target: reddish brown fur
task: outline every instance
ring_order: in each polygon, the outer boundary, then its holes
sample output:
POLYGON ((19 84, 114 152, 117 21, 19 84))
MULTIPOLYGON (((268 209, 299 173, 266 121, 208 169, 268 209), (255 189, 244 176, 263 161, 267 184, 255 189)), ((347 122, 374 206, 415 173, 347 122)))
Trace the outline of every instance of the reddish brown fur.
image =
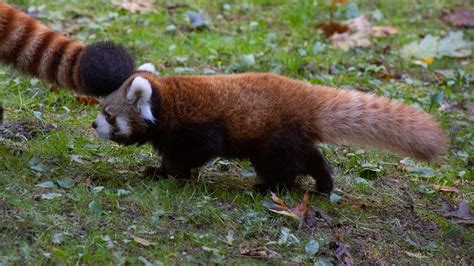
POLYGON ((85 46, 79 42, 70 40, 59 33, 53 31, 27 15, 19 11, 4 3, 0 3, 0 59, 8 63, 12 63, 27 73, 71 89, 81 91, 80 86, 77 79, 71 77, 77 76, 77 66, 78 60, 72 60, 69 58, 78 58, 85 46))
POLYGON ((157 77, 149 73, 141 72, 135 75, 139 75, 149 80, 154 88, 158 90, 161 98, 158 122, 166 128, 178 128, 185 124, 203 124, 219 119, 225 122, 225 126, 234 140, 263 140, 270 137, 273 133, 289 127, 301 129, 305 136, 316 141, 331 143, 364 146, 386 149, 425 160, 429 160, 445 151, 447 147, 447 138, 438 124, 425 112, 399 103, 384 97, 353 91, 330 88, 310 84, 276 75, 250 73, 234 75, 157 77))

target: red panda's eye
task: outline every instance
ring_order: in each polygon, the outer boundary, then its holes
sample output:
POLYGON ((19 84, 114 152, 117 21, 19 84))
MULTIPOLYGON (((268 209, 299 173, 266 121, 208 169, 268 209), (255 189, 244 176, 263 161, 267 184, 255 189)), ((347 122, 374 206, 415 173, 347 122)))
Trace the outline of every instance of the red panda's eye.
POLYGON ((111 118, 111 114, 108 112, 104 110, 103 113, 106 119, 110 119, 111 118))

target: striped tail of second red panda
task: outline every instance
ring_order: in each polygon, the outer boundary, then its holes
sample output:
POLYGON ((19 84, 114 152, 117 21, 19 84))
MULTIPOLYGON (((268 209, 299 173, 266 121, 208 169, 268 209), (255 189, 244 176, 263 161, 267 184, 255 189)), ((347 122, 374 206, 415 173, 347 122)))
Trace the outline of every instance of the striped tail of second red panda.
POLYGON ((104 96, 117 89, 133 72, 135 67, 132 59, 122 47, 109 42, 98 43, 86 46, 80 42, 72 40, 54 31, 28 15, 4 3, 0 3, 0 60, 11 65, 28 74, 72 90, 80 94, 99 96, 104 96))

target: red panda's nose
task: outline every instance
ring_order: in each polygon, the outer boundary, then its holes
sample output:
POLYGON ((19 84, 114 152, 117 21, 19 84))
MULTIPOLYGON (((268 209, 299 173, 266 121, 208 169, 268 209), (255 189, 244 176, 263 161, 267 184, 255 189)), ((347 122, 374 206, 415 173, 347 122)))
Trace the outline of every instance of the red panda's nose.
POLYGON ((92 122, 92 128, 96 129, 97 128, 97 124, 94 120, 94 122, 92 122))

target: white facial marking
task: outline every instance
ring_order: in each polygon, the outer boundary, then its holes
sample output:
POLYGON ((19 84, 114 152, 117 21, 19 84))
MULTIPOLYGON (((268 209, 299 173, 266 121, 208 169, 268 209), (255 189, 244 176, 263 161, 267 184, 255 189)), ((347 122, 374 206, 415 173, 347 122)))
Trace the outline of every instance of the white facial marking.
POLYGON ((117 127, 118 126, 120 130, 119 134, 123 136, 130 136, 131 132, 130 128, 128 124, 128 120, 125 118, 120 116, 116 118, 117 127))
POLYGON ((147 64, 144 64, 138 67, 139 72, 140 71, 143 71, 150 72, 154 74, 155 73, 155 69, 154 65, 150 63, 145 63, 147 64))
POLYGON ((137 108, 140 112, 143 118, 152 122, 156 120, 152 113, 151 108, 150 100, 152 93, 152 89, 151 85, 149 81, 139 76, 135 78, 131 85, 127 94, 127 99, 132 102, 136 102, 137 108))
POLYGON ((102 113, 99 113, 95 121, 95 122, 97 125, 97 127, 95 129, 98 135, 102 138, 106 139, 110 139, 112 130, 111 126, 107 121, 102 113))

